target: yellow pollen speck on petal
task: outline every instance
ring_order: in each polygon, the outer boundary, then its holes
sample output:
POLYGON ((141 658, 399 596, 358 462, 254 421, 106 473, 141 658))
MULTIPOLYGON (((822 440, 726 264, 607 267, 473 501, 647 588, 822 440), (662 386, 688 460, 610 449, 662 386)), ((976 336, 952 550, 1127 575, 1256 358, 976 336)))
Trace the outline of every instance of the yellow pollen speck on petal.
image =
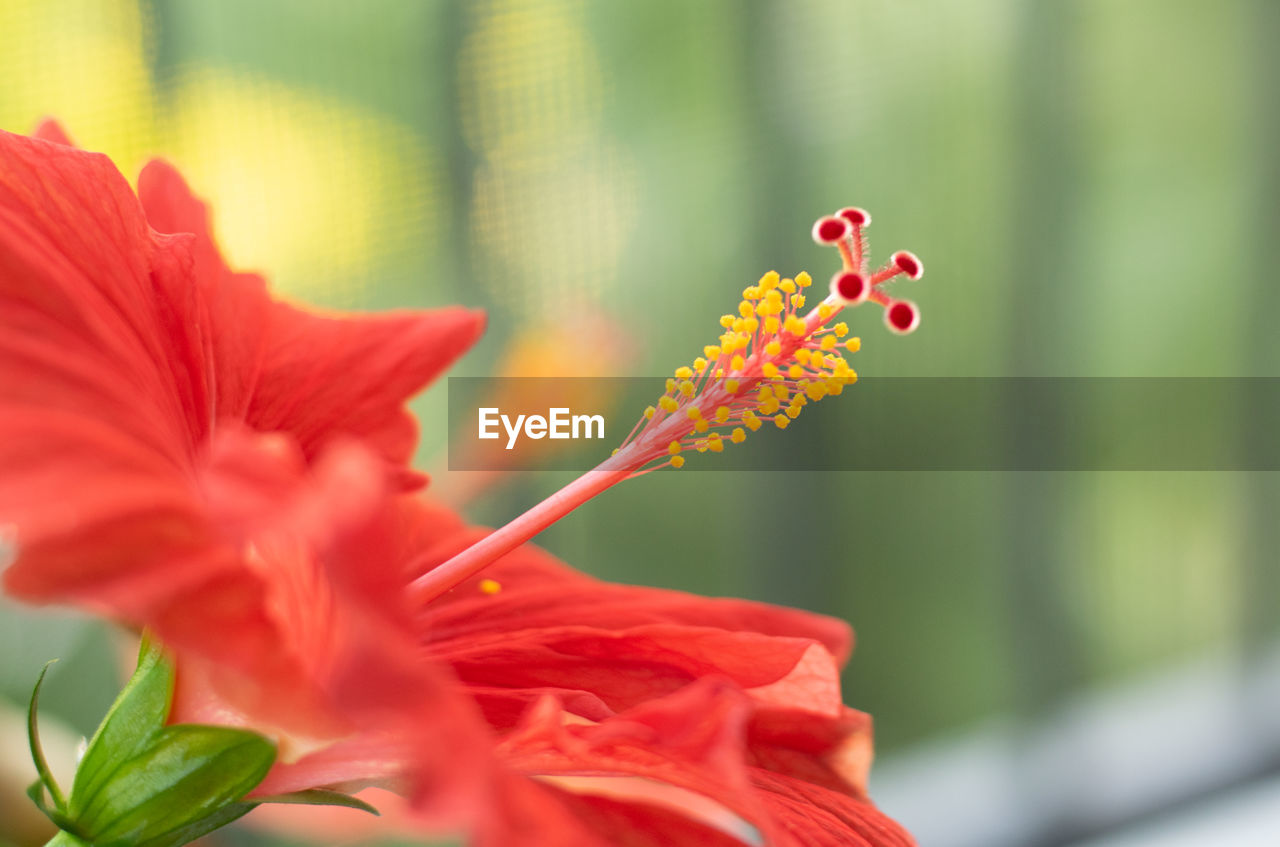
POLYGON ((678 469, 684 466, 685 460, 683 456, 676 455, 669 460, 672 467, 678 469))
POLYGON ((794 294, 791 299, 792 305, 798 309, 805 307, 806 299, 803 294, 794 294))
POLYGON ((779 414, 774 416, 773 420, 776 426, 780 429, 784 429, 790 424, 790 420, 785 414, 779 414))
POLYGON ((827 351, 834 350, 837 345, 837 339, 832 335, 827 335, 822 338, 821 345, 822 350, 827 351))
POLYGON ((668 453, 671 455, 678 455, 681 451, 681 447, 679 442, 674 440, 669 443, 668 448, 668 453))
POLYGON ((837 338, 843 338, 849 331, 847 324, 845 322, 841 322, 834 325, 833 330, 834 333, 837 338))
POLYGON ((796 275, 795 280, 798 286, 802 288, 810 286, 812 283, 812 279, 809 273, 803 271, 796 275))
POLYGON ((717 408, 715 414, 716 420, 721 423, 728 422, 731 413, 729 407, 721 405, 717 408))
POLYGON ((764 325, 766 333, 771 334, 777 334, 780 327, 780 323, 778 318, 772 316, 767 318, 764 325))
POLYGON ((846 349, 850 352, 859 352, 861 345, 861 341, 859 337, 851 337, 846 343, 846 349))
POLYGON ((730 363, 730 369, 737 371, 742 370, 745 366, 745 359, 740 355, 735 355, 730 363))
POLYGON ((677 379, 686 380, 690 379, 693 375, 693 370, 687 366, 682 366, 675 370, 674 374, 677 379))
POLYGON ((787 294, 795 294, 797 290, 796 283, 790 279, 784 279, 780 285, 780 289, 787 294))
POLYGON ((746 435, 744 429, 740 427, 733 430, 730 436, 731 443, 739 444, 745 441, 746 435))
POLYGON ((495 595, 502 591, 502 586, 499 581, 489 578, 483 578, 478 583, 478 588, 481 593, 488 595, 495 595))
POLYGON ((647 419, 652 419, 656 413, 656 410, 654 406, 649 406, 645 408, 643 415, 647 419))
POLYGON ((762 368, 762 372, 765 377, 770 379, 775 378, 779 375, 779 369, 772 363, 765 363, 762 368))

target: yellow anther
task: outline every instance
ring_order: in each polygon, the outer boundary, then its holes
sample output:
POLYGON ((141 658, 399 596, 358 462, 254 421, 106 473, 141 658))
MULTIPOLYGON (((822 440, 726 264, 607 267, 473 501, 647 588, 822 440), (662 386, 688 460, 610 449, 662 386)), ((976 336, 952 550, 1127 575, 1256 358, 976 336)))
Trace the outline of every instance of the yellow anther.
POLYGON ((812 284, 812 279, 809 273, 803 271, 796 275, 795 280, 798 286, 802 288, 807 287, 812 284))
POLYGON ((837 338, 842 338, 849 332, 846 322, 841 322, 834 325, 833 330, 834 333, 837 338))
POLYGON ((791 405, 792 405, 798 408, 802 408, 808 404, 803 393, 799 390, 791 400, 791 405))
POLYGON ((502 586, 500 582, 491 578, 484 578, 479 581, 477 585, 480 592, 487 595, 495 595, 502 591, 502 586))
POLYGON ((740 355, 735 355, 730 362, 730 369, 736 371, 742 370, 745 366, 745 359, 740 355))
POLYGON ((760 387, 758 395, 758 401, 763 402, 773 396, 772 389, 769 385, 764 385, 760 387))
POLYGON ((708 441, 708 447, 713 452, 722 452, 724 448, 723 442, 719 435, 712 435, 708 441))
POLYGON ((760 292, 758 288, 754 286, 749 286, 743 290, 742 295, 743 299, 750 300, 760 299, 760 292))
POLYGON ((672 378, 667 378, 665 385, 665 392, 668 394, 672 394, 676 389, 676 381, 672 378))
POLYGON ((756 306, 754 310, 755 315, 763 316, 768 316, 772 311, 772 307, 770 303, 766 301, 761 301, 756 306))
POLYGON ((861 341, 859 337, 852 337, 845 344, 847 350, 852 353, 860 351, 861 341))
POLYGON ((775 339, 766 344, 764 349, 767 355, 772 356, 778 356, 781 351, 781 343, 775 339))
POLYGON ((811 354, 810 350, 807 348, 799 348, 795 354, 795 359, 802 365, 808 365, 811 354))
POLYGON ((743 321, 743 329, 748 333, 755 333, 759 326, 759 319, 752 317, 754 318, 749 318, 743 321))
POLYGON ((733 322, 731 329, 731 333, 739 333, 744 330, 746 323, 745 319, 741 318, 736 318, 733 322))
POLYGON ((669 413, 675 412, 678 407, 677 402, 672 397, 664 396, 658 401, 658 405, 665 411, 669 413))
POLYGON ((777 334, 780 328, 780 323, 777 317, 770 316, 766 319, 764 324, 766 333, 772 335, 777 334))
POLYGON ((795 283, 792 279, 783 279, 779 286, 782 291, 788 294, 795 294, 797 290, 797 287, 795 283))
POLYGON ((740 386, 739 380, 734 379, 730 379, 725 382, 725 387, 728 392, 732 394, 738 393, 740 386))
POLYGON ((720 347, 715 345, 704 346, 704 354, 707 359, 714 360, 718 358, 720 354, 720 347))
POLYGON ((738 349, 745 349, 750 346, 752 338, 751 332, 741 331, 738 335, 738 341, 737 345, 738 349))
POLYGON ((715 372, 715 378, 723 378, 725 374, 724 368, 718 368, 715 372))
POLYGON ((707 360, 701 356, 694 359, 694 368, 695 372, 700 373, 705 370, 708 364, 707 360))
POLYGON ((778 414, 773 417, 773 420, 776 426, 780 429, 784 429, 790 424, 790 419, 784 414, 778 414))
POLYGON ((696 433, 704 433, 708 431, 709 425, 707 421, 700 419, 695 422, 694 429, 696 433))
POLYGON ((692 420, 700 420, 702 416, 701 410, 696 406, 689 406, 686 410, 687 417, 692 420))
POLYGON ((753 431, 758 430, 762 424, 762 423, 756 414, 748 409, 743 414, 742 419, 744 424, 753 431))
POLYGON ((790 394, 788 387, 782 383, 772 384, 772 392, 774 397, 781 401, 786 401, 790 394))
POLYGON ((717 408, 715 414, 716 420, 721 423, 728 422, 731 413, 729 407, 721 405, 717 408))
POLYGON ((681 451, 681 444, 677 441, 674 440, 669 443, 668 448, 668 453, 671 455, 678 455, 681 451))
POLYGON ((824 397, 828 392, 826 385, 820 381, 814 381, 805 387, 805 392, 810 399, 816 402, 824 397))
POLYGON ((765 377, 770 379, 775 378, 779 375, 779 370, 775 364, 771 363, 765 363, 762 368, 762 372, 765 377))
POLYGON ((753 313, 754 308, 750 302, 743 300, 739 305, 739 313, 742 318, 748 317, 753 313))
POLYGON ((735 337, 732 332, 728 332, 719 336, 720 344, 725 348, 726 352, 731 349, 729 346, 735 337))
POLYGON ((804 308, 806 301, 804 294, 796 294, 792 296, 791 301, 792 305, 797 309, 804 308))
POLYGON ((831 351, 835 349, 837 345, 837 339, 832 335, 827 335, 822 338, 820 347, 824 351, 831 351))
POLYGON ((647 419, 652 419, 656 413, 656 409, 652 406, 648 406, 644 411, 644 417, 647 419))
POLYGON ((696 391, 693 383, 688 380, 685 380, 680 383, 679 390, 682 395, 687 398, 691 398, 695 395, 696 391))
POLYGON ((799 364, 792 364, 788 370, 788 375, 793 378, 799 378, 803 377, 805 373, 805 369, 799 364))
POLYGON ((761 277, 758 283, 758 287, 765 291, 771 290, 778 285, 780 276, 777 271, 769 271, 761 277))
POLYGON ((843 392, 844 383, 839 379, 833 378, 829 378, 824 381, 828 391, 831 396, 837 396, 843 392))
POLYGON ((618 454, 620 448, 613 448, 610 455, 613 456, 617 455, 617 452, 618 454))
POLYGON ((746 440, 746 434, 743 428, 739 427, 733 430, 730 436, 731 443, 739 444, 746 440))
POLYGON ((721 326, 727 329, 730 327, 734 318, 732 315, 722 315, 719 322, 721 326))
POLYGON ((685 460, 683 456, 676 455, 672 457, 669 461, 671 466, 677 469, 681 468, 685 464, 685 460))
POLYGON ((690 379, 693 375, 693 370, 687 366, 682 366, 675 370, 674 374, 677 379, 686 380, 690 379))
POLYGON ((819 316, 822 321, 825 321, 838 312, 840 308, 838 305, 831 303, 824 302, 819 305, 819 316))
MULTIPOLYGON (((779 305, 783 302, 782 291, 777 289, 767 291, 766 297, 766 301, 772 305, 779 305)), ((783 284, 784 288, 786 284, 791 283, 791 280, 786 280, 783 284)))
POLYGON ((801 413, 801 407, 793 404, 788 406, 785 412, 789 418, 794 419, 801 413))
POLYGON ((806 334, 806 324, 804 320, 797 316, 793 315, 787 318, 784 326, 788 333, 798 337, 806 334))
POLYGON ((781 406, 779 399, 771 396, 766 400, 760 403, 758 409, 765 415, 771 415, 778 411, 781 406))
POLYGON ((695 442, 695 448, 699 453, 703 453, 707 452, 707 444, 706 440, 699 440, 695 442))

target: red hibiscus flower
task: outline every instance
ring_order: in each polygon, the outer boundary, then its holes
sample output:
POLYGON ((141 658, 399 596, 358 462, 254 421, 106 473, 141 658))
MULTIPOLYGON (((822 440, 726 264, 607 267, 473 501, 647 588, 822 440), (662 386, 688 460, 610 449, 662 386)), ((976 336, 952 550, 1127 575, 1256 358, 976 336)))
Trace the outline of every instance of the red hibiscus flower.
POLYGON ((169 166, 153 162, 141 175, 137 199, 106 158, 76 150, 49 129, 46 140, 0 134, 0 521, 15 528, 16 558, 5 574, 6 589, 25 600, 72 602, 134 626, 150 626, 178 655, 180 689, 173 719, 245 722, 285 738, 289 747, 260 792, 395 780, 410 792, 412 821, 469 828, 478 843, 498 845, 910 844, 910 838, 866 801, 864 779, 870 756, 869 719, 841 704, 837 671, 851 649, 848 628, 831 619, 759 604, 611 585, 580 575, 528 546, 516 546, 483 571, 434 596, 411 588, 486 534, 406 491, 421 480, 405 468, 415 434, 402 402, 464 350, 481 329, 478 315, 461 310, 373 317, 313 316, 268 298, 260 278, 229 272, 213 246, 204 209, 169 166))

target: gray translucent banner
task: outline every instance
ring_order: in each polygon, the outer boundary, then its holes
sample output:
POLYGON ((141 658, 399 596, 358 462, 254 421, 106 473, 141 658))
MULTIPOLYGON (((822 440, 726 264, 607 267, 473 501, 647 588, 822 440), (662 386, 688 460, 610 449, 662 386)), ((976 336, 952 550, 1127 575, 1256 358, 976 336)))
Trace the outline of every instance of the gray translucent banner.
MULTIPOLYGON (((718 454, 687 452, 685 470, 1122 471, 1280 471, 1280 378, 864 378, 838 396, 808 404, 783 432, 770 423, 718 454)), ((448 387, 450 429, 448 458, 450 471, 588 470, 606 458, 664 392, 665 378, 449 378, 448 387)))

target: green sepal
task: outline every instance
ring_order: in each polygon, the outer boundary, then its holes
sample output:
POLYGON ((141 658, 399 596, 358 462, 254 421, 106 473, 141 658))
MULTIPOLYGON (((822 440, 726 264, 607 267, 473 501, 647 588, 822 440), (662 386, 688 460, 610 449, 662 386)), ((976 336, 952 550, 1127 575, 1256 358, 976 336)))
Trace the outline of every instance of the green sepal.
POLYGON ((38 776, 37 782, 28 790, 28 794, 42 811, 49 815, 50 808, 45 802, 45 790, 50 795, 52 811, 65 812, 67 804, 64 796, 50 770, 39 738, 38 725, 38 711, 39 693, 48 670, 56 659, 45 663, 33 688, 28 709, 27 724, 29 748, 38 776))
POLYGON ((255 797, 252 801, 255 804, 292 804, 345 807, 363 811, 378 817, 381 813, 372 805, 351 795, 327 789, 308 789, 284 794, 255 797))
MULTIPOLYGON (((140 754, 127 761, 118 762, 92 798, 72 798, 77 810, 73 816, 78 831, 85 834, 99 847, 117 844, 138 845, 177 835, 202 823, 248 793, 264 778, 275 759, 276 749, 270 741, 254 733, 239 729, 192 725, 177 725, 164 728, 140 754)), ((226 820, 212 824, 214 829, 226 820)))
POLYGON ((68 811, 73 818, 79 818, 85 806, 92 802, 120 764, 136 757, 146 749, 163 729, 171 704, 174 686, 174 671, 160 650, 144 634, 136 670, 113 704, 88 745, 75 775, 68 811))

